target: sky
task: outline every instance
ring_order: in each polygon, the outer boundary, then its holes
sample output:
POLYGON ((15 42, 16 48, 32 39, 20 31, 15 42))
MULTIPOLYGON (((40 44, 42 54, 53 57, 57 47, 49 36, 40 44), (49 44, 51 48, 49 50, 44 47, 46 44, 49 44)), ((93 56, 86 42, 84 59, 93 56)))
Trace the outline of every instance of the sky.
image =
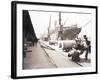
MULTIPOLYGON (((29 11, 29 15, 30 15, 33 26, 37 37, 40 38, 40 37, 48 32, 47 30, 49 26, 50 16, 51 16, 50 30, 54 29, 55 27, 56 26, 56 28, 59 24, 59 12, 53 12, 39 11, 29 11), (55 24, 56 21, 56 25, 55 24)), ((90 32, 91 34, 91 14, 78 13, 66 12, 61 12, 62 25, 63 24, 64 24, 64 28, 65 27, 77 24, 79 26, 77 27, 82 27, 82 31, 81 31, 80 35, 87 34, 85 35, 91 36, 90 32), (85 25, 86 24, 88 25, 85 25)))

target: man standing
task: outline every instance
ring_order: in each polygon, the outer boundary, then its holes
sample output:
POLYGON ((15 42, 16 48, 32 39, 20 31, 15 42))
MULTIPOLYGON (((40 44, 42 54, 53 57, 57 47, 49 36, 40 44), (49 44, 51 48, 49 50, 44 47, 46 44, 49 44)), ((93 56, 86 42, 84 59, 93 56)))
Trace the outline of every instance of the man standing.
POLYGON ((87 61, 88 57, 88 53, 91 52, 91 47, 90 42, 85 34, 84 37, 86 46, 85 50, 86 50, 85 58, 87 61))

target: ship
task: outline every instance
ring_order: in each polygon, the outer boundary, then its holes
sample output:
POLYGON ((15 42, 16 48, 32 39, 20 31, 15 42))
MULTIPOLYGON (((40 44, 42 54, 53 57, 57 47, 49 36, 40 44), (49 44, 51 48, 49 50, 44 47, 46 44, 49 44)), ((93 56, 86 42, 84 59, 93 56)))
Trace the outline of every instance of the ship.
POLYGON ((59 26, 56 26, 54 30, 50 31, 50 28, 51 24, 50 26, 51 20, 51 15, 50 17, 48 31, 48 35, 47 33, 48 37, 47 35, 48 39, 49 40, 53 40, 51 39, 56 40, 72 40, 76 38, 81 31, 82 28, 80 26, 79 28, 77 24, 69 26, 65 26, 62 24, 61 23, 61 12, 59 12, 59 26))

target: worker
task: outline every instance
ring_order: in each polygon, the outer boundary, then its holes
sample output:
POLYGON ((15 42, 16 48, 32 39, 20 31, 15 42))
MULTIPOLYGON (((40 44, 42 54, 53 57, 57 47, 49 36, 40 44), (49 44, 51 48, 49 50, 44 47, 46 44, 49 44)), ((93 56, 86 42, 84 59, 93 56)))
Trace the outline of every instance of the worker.
POLYGON ((88 60, 88 53, 91 52, 91 44, 86 35, 84 35, 85 43, 85 48, 86 54, 85 55, 85 59, 88 60))

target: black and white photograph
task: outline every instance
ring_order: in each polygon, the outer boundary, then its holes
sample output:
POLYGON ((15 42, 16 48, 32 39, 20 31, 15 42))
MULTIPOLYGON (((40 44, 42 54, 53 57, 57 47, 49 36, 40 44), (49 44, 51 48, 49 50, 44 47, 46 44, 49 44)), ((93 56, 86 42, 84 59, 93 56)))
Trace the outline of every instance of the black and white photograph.
MULTIPOLYGON (((15 17, 12 18, 13 26, 12 24, 14 36, 15 34, 16 36, 16 41, 14 38, 12 42, 16 42, 16 49, 13 50, 12 56, 14 56, 13 60, 15 61, 13 67, 14 67, 12 72, 16 72, 18 73, 13 73, 18 77, 26 77, 31 76, 29 77, 40 76, 44 76, 48 75, 48 76, 64 74, 69 75, 77 74, 81 74, 96 73, 97 71, 97 53, 96 49, 97 45, 96 38, 97 40, 97 35, 96 31, 97 27, 96 23, 97 19, 96 18, 97 14, 96 13, 97 7, 95 6, 85 6, 77 5, 53 4, 45 3, 17 2, 12 2, 13 7, 12 9, 12 13, 15 17), (16 29, 14 29, 15 25, 16 29), (13 55, 15 54, 16 56, 13 55)), ((15 46, 14 44, 13 47, 15 46)))
POLYGON ((23 35, 24 45, 23 50, 24 48, 23 59, 23 69, 32 69, 37 68, 35 69, 42 68, 61 68, 66 67, 64 68, 71 67, 82 67, 91 66, 91 28, 91 14, 87 13, 83 13, 59 12, 51 12, 33 11, 23 10, 23 35))

